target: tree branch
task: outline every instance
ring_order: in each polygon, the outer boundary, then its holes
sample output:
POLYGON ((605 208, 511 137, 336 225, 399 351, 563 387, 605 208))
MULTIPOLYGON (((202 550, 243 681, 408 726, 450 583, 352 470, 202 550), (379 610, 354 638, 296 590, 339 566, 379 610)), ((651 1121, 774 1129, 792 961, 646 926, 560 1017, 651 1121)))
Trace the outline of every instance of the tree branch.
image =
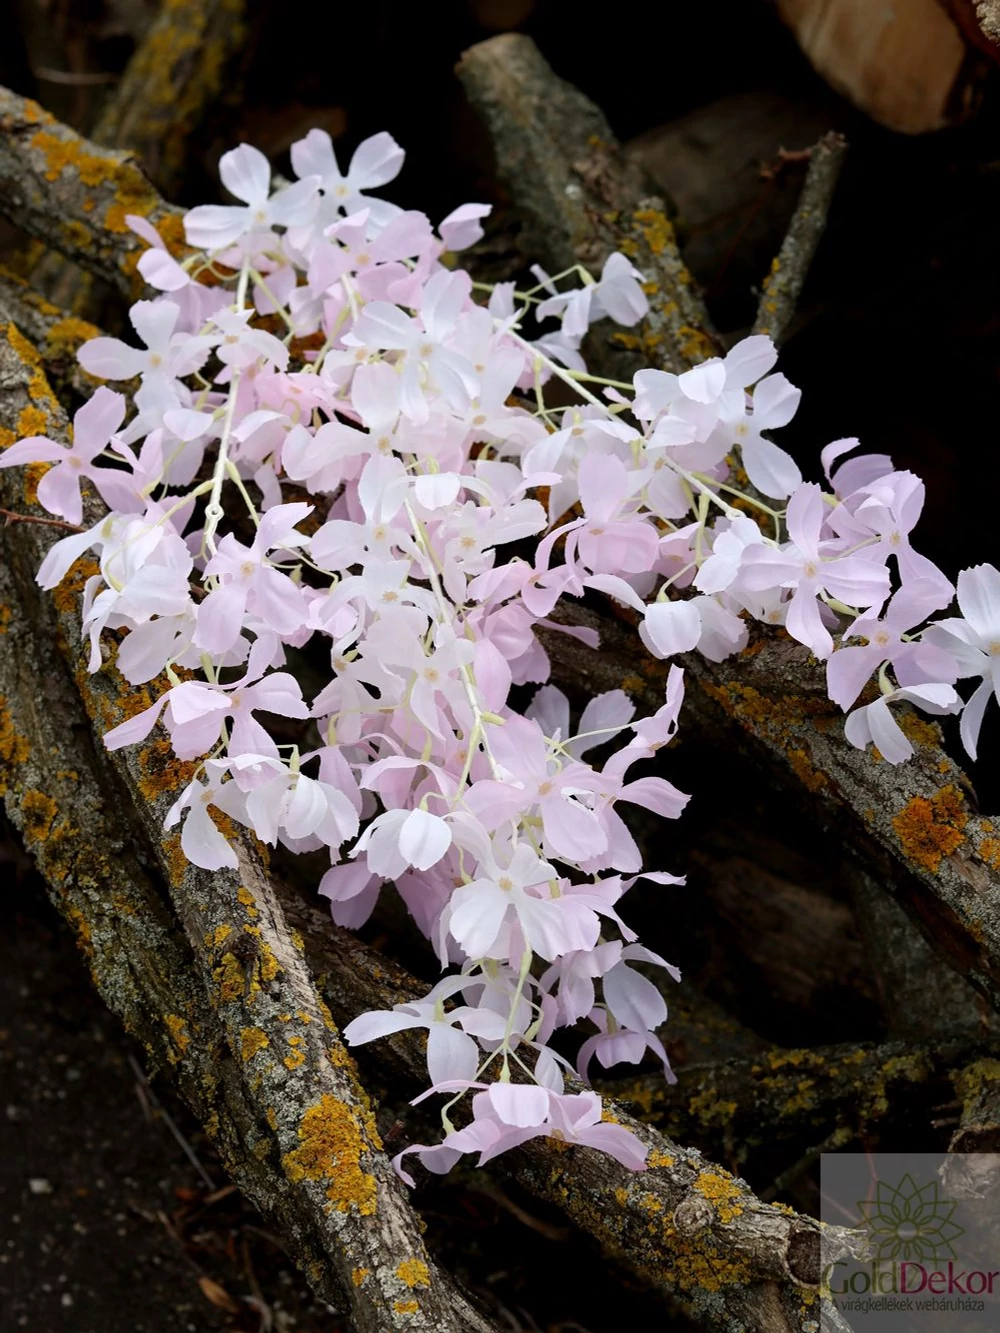
POLYGON ((161 191, 168 193, 177 187, 184 167, 189 141, 220 92, 230 64, 241 49, 246 36, 245 0, 176 0, 162 7, 141 44, 137 47, 93 131, 94 141, 111 148, 125 149, 135 155, 161 191))
POLYGON ((11 222, 92 273, 111 282, 123 294, 134 299, 142 294, 144 285, 135 265, 146 245, 128 229, 125 218, 129 213, 144 216, 156 227, 171 252, 178 256, 186 252, 181 210, 163 202, 132 155, 101 148, 54 119, 37 104, 0 87, 0 210, 11 222))
POLYGON ((466 50, 456 70, 472 105, 483 117, 493 142, 499 176, 511 189, 524 224, 524 251, 558 271, 578 263, 598 272, 609 252, 621 250, 645 276, 651 312, 633 331, 613 335, 619 363, 624 349, 649 356, 654 348, 658 365, 679 371, 721 350, 719 340, 692 276, 683 262, 665 203, 655 193, 639 167, 625 158, 602 112, 579 91, 556 76, 529 37, 508 32, 466 50))
POLYGON ((771 271, 764 281, 753 332, 768 335, 777 343, 782 342, 795 315, 802 289, 824 230, 836 186, 847 151, 847 144, 842 135, 832 132, 827 134, 813 147, 799 202, 771 271))

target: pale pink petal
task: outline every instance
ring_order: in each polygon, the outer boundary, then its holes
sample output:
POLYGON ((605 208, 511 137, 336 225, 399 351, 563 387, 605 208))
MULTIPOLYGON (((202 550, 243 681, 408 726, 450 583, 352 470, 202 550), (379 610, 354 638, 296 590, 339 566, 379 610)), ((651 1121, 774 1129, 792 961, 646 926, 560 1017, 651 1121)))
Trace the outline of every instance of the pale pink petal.
POLYGON ((383 131, 364 140, 355 151, 348 170, 348 178, 351 188, 356 191, 366 191, 388 183, 398 175, 405 159, 405 152, 388 132, 383 131))
POLYGON ((271 174, 270 164, 264 154, 252 145, 242 144, 220 157, 219 172, 223 184, 232 195, 248 205, 259 206, 267 200, 271 174))
POLYGON ((964 617, 983 641, 1000 641, 1000 572, 990 564, 982 564, 970 569, 962 570, 958 577, 958 602, 964 617))
POLYGON ((399 835, 399 850, 408 863, 420 870, 426 870, 437 863, 446 853, 452 842, 451 832, 446 821, 440 817, 418 808, 410 812, 403 823, 399 835))
POLYGON ((446 1022, 436 1022, 429 1025, 427 1047, 427 1066, 432 1086, 451 1081, 472 1081, 476 1075, 479 1058, 479 1049, 472 1037, 446 1022))
POLYGON ((690 601, 658 602, 647 607, 645 618, 639 629, 640 636, 649 650, 658 658, 665 658, 694 649, 701 635, 701 618, 697 607, 690 601))
POLYGON ((78 350, 77 359, 85 371, 99 378, 119 380, 128 379, 141 373, 146 367, 148 358, 146 352, 133 348, 116 338, 98 337, 83 343, 78 350))
POLYGON ((504 1124, 519 1128, 524 1128, 542 1124, 548 1115, 549 1094, 546 1089, 526 1084, 516 1084, 508 1082, 496 1082, 489 1087, 488 1094, 489 1102, 498 1119, 504 1124))
POLYGON ((112 729, 104 735, 104 743, 107 749, 113 751, 142 741, 150 734, 169 698, 168 691, 154 704, 112 729))

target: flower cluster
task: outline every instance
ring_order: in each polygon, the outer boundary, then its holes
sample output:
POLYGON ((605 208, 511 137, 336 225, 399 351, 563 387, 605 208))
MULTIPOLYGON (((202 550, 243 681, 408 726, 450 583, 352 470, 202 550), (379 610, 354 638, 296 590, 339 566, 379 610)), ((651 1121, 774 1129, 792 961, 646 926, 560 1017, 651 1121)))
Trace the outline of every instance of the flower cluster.
POLYGON ((156 681, 156 702, 105 735, 108 748, 139 744, 159 725, 197 773, 168 814, 190 862, 211 871, 238 864, 217 813, 294 852, 326 849, 331 863, 319 886, 340 925, 364 924, 390 881, 438 956, 444 976, 421 1002, 358 1017, 345 1031, 355 1045, 407 1028, 425 1028, 431 1091, 448 1094, 442 1143, 411 1148, 431 1170, 445 1170, 464 1152, 484 1159, 537 1135, 593 1146, 638 1170, 645 1155, 633 1135, 603 1120, 597 1094, 564 1090, 569 1063, 549 1043, 556 1029, 588 1022, 575 1073, 655 1056, 672 1077, 657 1031, 667 1016, 662 990, 649 976, 677 970, 639 943, 618 907, 637 878, 668 886, 684 880, 645 866, 621 810, 632 804, 674 820, 688 799, 647 763, 674 737, 683 697, 682 670, 671 664, 662 707, 641 719, 622 690, 594 697, 578 718, 554 685, 539 627, 597 643, 593 632, 560 624, 556 605, 591 590, 635 610, 643 644, 660 659, 695 650, 717 661, 746 645, 749 618, 780 625, 827 663, 830 698, 847 711, 846 736, 897 763, 911 752, 889 705, 905 700, 937 714, 961 711, 957 679, 981 680, 962 713, 962 738, 973 755, 987 696, 1000 685, 1000 574, 989 565, 962 572, 957 585, 961 617, 926 623, 953 600, 951 583, 909 544, 924 499, 922 482, 881 456, 848 457, 858 441, 839 441, 822 451, 829 491, 807 481, 769 433, 790 421, 800 400, 763 336, 681 375, 643 369, 629 385, 588 376, 579 348, 593 320, 635 324, 647 310, 639 272, 616 253, 600 273, 537 274, 535 287, 479 286, 450 257, 480 238, 486 206, 463 205, 438 225, 368 194, 397 175, 404 154, 387 133, 364 142, 343 174, 327 134, 315 130, 291 150, 297 182, 272 191, 267 159, 246 145, 221 158, 221 180, 239 205, 195 207, 184 224, 194 255, 178 263, 145 220, 130 221, 149 246, 138 267, 158 296, 130 310, 139 346, 102 336, 80 348, 80 364, 97 377, 137 381, 129 399, 102 386, 76 416, 72 447, 33 437, 7 448, 0 465, 48 463, 37 496, 50 513, 79 526, 85 478, 108 504, 109 516, 53 545, 37 576, 52 589, 86 551, 100 559, 83 597, 83 630, 96 671, 104 633, 118 631, 117 668, 134 687, 156 681), (322 686, 305 698, 287 656, 308 644, 325 666, 322 686), (278 742, 267 718, 297 719, 310 747, 278 742), (471 1119, 455 1130, 448 1110, 470 1092, 471 1119), (575 405, 556 409, 545 398, 554 380, 575 405))

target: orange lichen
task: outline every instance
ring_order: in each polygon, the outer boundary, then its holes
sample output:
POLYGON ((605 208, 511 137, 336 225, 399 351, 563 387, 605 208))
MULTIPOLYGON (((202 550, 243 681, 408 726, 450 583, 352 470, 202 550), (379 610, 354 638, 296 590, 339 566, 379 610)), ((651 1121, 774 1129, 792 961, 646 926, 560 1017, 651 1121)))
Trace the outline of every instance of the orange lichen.
POLYGON ((82 593, 89 578, 100 573, 100 566, 92 557, 84 557, 74 562, 61 582, 51 593, 56 610, 62 614, 74 613, 77 609, 77 599, 82 593))
POLYGON ((283 1167, 289 1179, 296 1183, 305 1180, 330 1182, 327 1194, 337 1211, 345 1212, 354 1206, 362 1216, 372 1215, 376 1211, 377 1191, 375 1177, 362 1169, 361 1158, 368 1150, 364 1141, 359 1113, 329 1093, 325 1095, 305 1112, 298 1130, 299 1146, 283 1156, 283 1167))
POLYGON ((995 870, 1000 870, 1000 839, 992 838, 985 838, 981 843, 978 850, 980 857, 995 870))
POLYGON ((305 1063, 306 1057, 306 1053, 303 1047, 303 1038, 294 1036, 288 1039, 291 1050, 288 1056, 285 1057, 283 1062, 289 1070, 293 1070, 305 1063))
POLYGON ((190 782, 196 769, 194 762, 178 760, 175 756, 169 739, 163 738, 146 745, 138 754, 140 776, 136 785, 146 800, 151 802, 163 794, 178 792, 190 782))
POLYGON ((168 1057, 171 1063, 176 1064, 184 1054, 190 1044, 191 1037, 186 1031, 186 1021, 178 1015, 168 1014, 164 1018, 164 1022, 169 1032, 172 1050, 168 1057))
POLYGON ((21 803, 21 812, 25 838, 29 843, 44 842, 47 838, 58 811, 55 801, 41 791, 30 789, 24 793, 21 803))
POLYGON ((914 745, 919 748, 937 748, 940 744, 940 733, 937 724, 920 718, 917 714, 906 709, 901 709, 894 716, 899 727, 914 745))
POLYGON ((113 158, 88 153, 84 147, 84 141, 74 136, 63 136, 40 129, 30 140, 30 146, 42 153, 45 159, 45 178, 52 183, 69 167, 76 167, 83 185, 96 186, 112 177, 119 166, 113 158))
POLYGON ((244 1061, 248 1061, 256 1054, 270 1045, 269 1039, 264 1031, 258 1027, 249 1027, 242 1030, 240 1037, 241 1056, 244 1061))
POLYGON ((237 888, 237 898, 240 903, 247 908, 247 916, 252 920, 258 919, 259 914, 253 894, 243 886, 237 888))
POLYGON ((892 825, 904 853, 910 860, 933 873, 937 872, 943 858, 952 855, 965 840, 964 830, 969 818, 963 796, 953 784, 941 788, 932 798, 915 797, 893 818, 892 825))
POLYGON ((426 1287, 430 1285, 430 1272, 427 1264, 421 1260, 415 1258, 411 1258, 400 1263, 395 1271, 398 1278, 408 1287, 412 1289, 416 1287, 426 1287))
POLYGON ((647 1160, 647 1165, 650 1169, 659 1167, 668 1168, 673 1166, 675 1160, 673 1156, 654 1149, 649 1154, 647 1160))
POLYGON ((9 714, 6 710, 6 697, 0 694, 0 795, 6 792, 8 784, 6 778, 12 769, 25 762, 29 754, 29 744, 26 738, 16 731, 9 714))
POLYGON ((45 340, 45 348, 49 355, 66 354, 74 356, 81 344, 97 336, 100 332, 95 325, 73 316, 66 316, 55 321, 48 330, 45 340))
POLYGON ((41 435, 48 427, 49 421, 48 414, 43 410, 33 405, 29 405, 22 409, 18 416, 16 427, 17 433, 20 438, 41 435))
POLYGON ((722 1222, 727 1224, 742 1213, 743 1207, 737 1202, 742 1196, 742 1192, 733 1177, 719 1170, 701 1172, 693 1184, 693 1189, 714 1205, 722 1222))
POLYGON ((368 1275, 370 1270, 365 1267, 357 1267, 352 1270, 351 1278, 356 1288, 361 1286, 368 1275))
POLYGON ((26 465, 23 472, 23 490, 24 500, 27 505, 32 506, 38 504, 38 486, 42 479, 49 470, 51 465, 43 462, 39 462, 26 465))
POLYGON ((399 1314, 415 1314, 419 1312, 419 1304, 415 1299, 402 1301, 398 1299, 394 1304, 394 1311, 399 1314))

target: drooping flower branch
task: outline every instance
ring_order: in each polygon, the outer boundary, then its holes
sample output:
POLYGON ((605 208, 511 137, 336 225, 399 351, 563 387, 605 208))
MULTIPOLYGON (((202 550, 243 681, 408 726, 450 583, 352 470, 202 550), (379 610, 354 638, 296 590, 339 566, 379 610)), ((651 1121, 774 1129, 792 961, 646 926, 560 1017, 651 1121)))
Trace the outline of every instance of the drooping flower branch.
POLYGON ((667 1017, 662 991, 641 968, 677 971, 639 942, 618 907, 637 878, 672 886, 684 880, 644 865, 620 808, 632 804, 674 820, 688 799, 663 777, 631 773, 673 739, 683 698, 682 671, 671 665, 662 708, 639 720, 622 690, 592 698, 574 726, 568 699, 552 685, 538 626, 597 640, 550 618, 560 600, 594 590, 636 610, 642 644, 660 659, 696 650, 717 661, 746 646, 749 618, 781 626, 827 664, 830 697, 847 712, 846 738, 898 763, 913 752, 890 707, 901 699, 936 714, 962 712, 961 738, 974 756, 984 708, 1000 685, 1000 573, 984 565, 958 576, 959 616, 927 623, 954 599, 950 581, 909 543, 925 497, 920 479, 842 439, 821 451, 828 490, 808 481, 770 434, 793 417, 801 395, 779 372, 770 340, 754 336, 681 376, 643 369, 629 386, 589 377, 579 347, 596 318, 634 324, 647 311, 640 276, 623 255, 611 255, 598 278, 581 271, 485 289, 445 258, 477 241, 487 207, 465 204, 438 225, 369 195, 396 176, 404 155, 387 133, 365 141, 342 174, 328 136, 315 130, 291 150, 298 181, 272 193, 267 159, 246 145, 222 157, 221 180, 240 205, 195 207, 185 221, 196 255, 180 265, 141 218, 131 224, 150 245, 138 268, 161 296, 130 311, 142 347, 98 337, 79 349, 82 366, 96 376, 140 381, 130 399, 101 387, 77 415, 71 448, 35 436, 10 446, 0 466, 48 463, 37 497, 50 514, 79 525, 86 478, 111 510, 96 526, 55 543, 38 575, 52 589, 87 550, 100 557, 82 604, 94 671, 105 633, 122 630, 116 666, 134 687, 166 677, 155 704, 106 734, 108 748, 141 743, 159 725, 197 773, 168 815, 191 862, 211 871, 238 864, 212 810, 295 852, 327 849, 331 863, 319 886, 340 925, 361 926, 390 881, 436 952, 444 975, 421 1002, 357 1017, 345 1033, 356 1044, 413 1026, 426 1029, 430 1090, 445 1095, 442 1142, 410 1148, 434 1171, 473 1151, 483 1160, 539 1134, 600 1148, 636 1170, 644 1164, 638 1140, 602 1118, 597 1094, 564 1091, 567 1062, 549 1043, 556 1029, 589 1023, 575 1072, 656 1056, 673 1078, 656 1030, 667 1017), (287 651, 320 644, 330 676, 310 700, 287 667, 287 651), (311 748, 278 743, 258 714, 308 721, 311 748), (554 378, 574 390, 574 405, 556 409, 545 397, 554 378), (450 1111, 468 1096, 472 1118, 456 1130, 450 1111), (955 681, 981 681, 965 704, 955 681))

